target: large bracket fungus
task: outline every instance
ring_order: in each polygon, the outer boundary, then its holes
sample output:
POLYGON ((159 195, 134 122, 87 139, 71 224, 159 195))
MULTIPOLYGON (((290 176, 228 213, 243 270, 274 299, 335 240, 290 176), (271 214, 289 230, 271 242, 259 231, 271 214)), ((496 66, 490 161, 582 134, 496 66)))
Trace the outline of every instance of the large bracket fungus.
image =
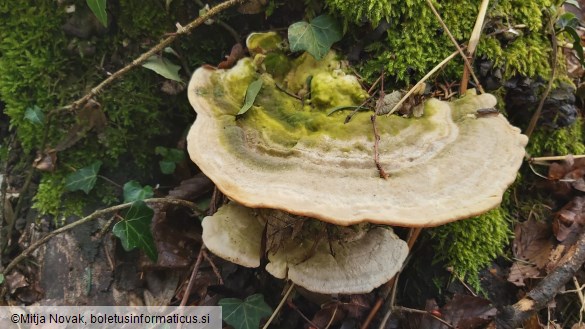
MULTIPOLYGON (((368 97, 355 77, 345 73, 343 64, 332 51, 321 62, 306 54, 289 60, 276 45, 280 39, 276 34, 259 35, 249 38, 248 47, 255 58, 243 58, 230 70, 214 70, 207 67, 199 68, 193 75, 188 88, 189 99, 198 116, 188 135, 188 150, 192 159, 223 193, 245 207, 275 209, 343 226, 368 223, 415 227, 435 226, 483 213, 499 205, 505 190, 514 180, 523 158, 527 139, 501 115, 481 116, 477 111, 496 106, 496 98, 489 94, 476 95, 470 92, 452 103, 431 99, 424 103, 423 115, 419 118, 408 118, 397 116, 381 116, 377 119, 379 162, 389 175, 389 179, 381 179, 374 162, 374 136, 369 113, 358 112, 349 123, 343 124, 347 111, 334 111, 340 108, 358 106, 368 97), (250 109, 239 116, 249 84, 261 80, 262 86, 250 109)), ((295 277, 294 260, 288 259, 288 277, 295 277)), ((400 250, 397 259, 401 263, 406 254, 400 250)), ((367 234, 380 235, 378 228, 367 234)))

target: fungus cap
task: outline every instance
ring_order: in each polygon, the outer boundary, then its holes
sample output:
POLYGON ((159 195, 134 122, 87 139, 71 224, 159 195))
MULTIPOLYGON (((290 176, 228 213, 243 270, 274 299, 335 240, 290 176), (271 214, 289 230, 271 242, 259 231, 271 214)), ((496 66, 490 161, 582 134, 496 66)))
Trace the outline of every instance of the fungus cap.
POLYGON ((348 112, 336 108, 360 105, 365 96, 355 77, 343 73, 341 63, 331 54, 319 62, 306 55, 289 61, 290 71, 276 78, 262 70, 262 66, 247 57, 228 70, 214 70, 204 67, 194 73, 188 88, 189 100, 198 114, 187 138, 190 157, 224 194, 247 207, 278 209, 340 225, 350 225, 364 222, 415 227, 434 226, 480 214, 499 205, 505 190, 514 180, 523 158, 527 139, 501 115, 485 117, 475 116, 477 110, 496 106, 496 98, 489 94, 475 95, 472 91, 453 103, 430 99, 424 103, 424 112, 421 118, 405 118, 397 116, 379 116, 376 121, 379 136, 379 162, 389 175, 388 179, 381 179, 374 163, 374 136, 369 113, 358 112, 348 124, 343 123, 348 112), (251 108, 242 115, 236 115, 244 102, 247 86, 256 79, 262 79, 262 87, 251 108), (304 103, 289 95, 302 93, 302 82, 312 80, 304 88, 312 91, 310 98, 304 103))
MULTIPOLYGON (((401 267, 408 253, 408 248, 405 242, 397 237, 390 228, 375 227, 357 238, 350 241, 343 242, 320 239, 317 245, 310 239, 288 238, 276 251, 268 255, 269 262, 265 269, 274 276, 281 279, 287 278, 308 290, 321 293, 341 293, 346 294, 367 293, 391 279, 401 267)), ((261 250, 260 246, 265 224, 256 218, 255 210, 233 202, 220 208, 216 214, 203 218, 203 241, 209 250, 221 257, 234 263, 248 267, 256 267, 260 266, 261 250)))

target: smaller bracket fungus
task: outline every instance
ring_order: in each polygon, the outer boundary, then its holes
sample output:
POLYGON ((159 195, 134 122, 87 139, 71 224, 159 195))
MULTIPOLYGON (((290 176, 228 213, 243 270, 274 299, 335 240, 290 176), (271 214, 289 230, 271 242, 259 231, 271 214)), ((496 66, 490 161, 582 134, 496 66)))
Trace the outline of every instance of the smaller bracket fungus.
MULTIPOLYGON (((408 253, 407 244, 395 235, 390 228, 376 227, 366 231, 355 231, 351 228, 340 227, 348 233, 344 238, 332 240, 322 235, 327 233, 323 230, 314 231, 306 230, 303 234, 286 232, 279 240, 274 250, 269 250, 266 270, 274 276, 281 279, 288 278, 293 282, 311 291, 330 294, 335 293, 352 294, 369 292, 391 279, 400 268, 408 253)), ((267 221, 274 220, 271 216, 278 216, 278 211, 263 210, 261 217, 257 210, 245 207, 232 202, 220 208, 216 214, 203 218, 203 242, 215 254, 225 259, 246 267, 258 267, 260 263, 262 234, 267 221)), ((303 218, 291 216, 289 221, 298 221, 302 225, 303 218)), ((287 222, 284 226, 295 225, 287 222)))

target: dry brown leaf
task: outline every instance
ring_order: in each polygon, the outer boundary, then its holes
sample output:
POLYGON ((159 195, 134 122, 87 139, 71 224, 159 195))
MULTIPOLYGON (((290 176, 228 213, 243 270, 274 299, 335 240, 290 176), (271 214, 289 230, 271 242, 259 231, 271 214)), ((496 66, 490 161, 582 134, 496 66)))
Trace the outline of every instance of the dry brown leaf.
POLYGON ((542 276, 542 271, 549 262, 549 256, 553 247, 553 241, 551 241, 551 230, 550 225, 531 219, 515 226, 515 238, 513 244, 513 251, 514 255, 517 260, 512 264, 507 280, 517 286, 524 286, 524 279, 533 278, 538 278, 542 276))
POLYGON ((180 185, 176 187, 169 191, 168 196, 174 198, 193 201, 201 197, 209 192, 213 189, 213 182, 202 173, 200 173, 188 179, 181 181, 180 185))
MULTIPOLYGON (((488 300, 479 297, 456 294, 441 310, 444 320, 450 323, 455 327, 461 329, 466 329, 481 328, 490 322, 495 316, 497 312, 496 308, 492 306, 488 300)), ((446 328, 446 326, 442 323, 435 328, 446 328)))
POLYGON ((230 53, 226 58, 225 60, 218 64, 218 68, 221 69, 228 69, 232 67, 237 61, 245 56, 245 52, 243 47, 241 43, 236 43, 232 48, 230 53))
POLYGON ((570 238, 574 238, 580 231, 585 223, 585 197, 579 196, 574 198, 557 213, 553 221, 553 232, 558 241, 564 241, 570 238))
POLYGON ((250 0, 238 6, 237 11, 242 14, 257 14, 263 12, 265 7, 267 3, 267 0, 250 0))
POLYGON ((39 154, 35 160, 34 161, 33 165, 37 170, 47 172, 52 172, 55 170, 57 158, 57 155, 55 150, 51 149, 46 151, 42 154, 39 154))

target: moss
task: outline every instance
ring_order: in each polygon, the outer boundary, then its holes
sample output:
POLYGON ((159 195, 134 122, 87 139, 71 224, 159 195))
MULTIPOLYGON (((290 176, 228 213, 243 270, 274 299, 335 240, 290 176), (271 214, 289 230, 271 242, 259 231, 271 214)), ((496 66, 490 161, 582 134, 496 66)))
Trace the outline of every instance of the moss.
MULTIPOLYGON (((65 111, 54 117, 50 126, 35 125, 24 118, 26 108, 37 106, 47 113, 76 99, 106 78, 106 70, 112 72, 124 66, 157 41, 164 33, 175 29, 173 13, 165 11, 163 3, 154 2, 146 4, 142 1, 132 0, 112 4, 109 8, 113 22, 107 33, 93 34, 82 40, 65 34, 62 27, 71 15, 65 13, 64 6, 50 0, 24 1, 17 6, 7 1, 0 1, 0 15, 5 18, 0 26, 0 98, 6 104, 5 112, 10 118, 10 124, 26 154, 32 154, 40 146, 44 133, 48 132, 47 147, 54 147, 65 138, 77 120, 74 113, 65 111), (67 48, 82 43, 94 50, 91 56, 67 48)), ((74 145, 58 153, 57 170, 53 173, 42 173, 38 193, 33 199, 34 207, 44 214, 63 216, 78 214, 87 204, 102 201, 110 203, 119 198, 104 180, 99 180, 89 197, 83 193, 64 193, 63 178, 75 168, 81 168, 97 158, 104 163, 101 173, 123 184, 126 179, 151 179, 157 163, 153 146, 166 144, 164 136, 174 139, 181 133, 176 124, 184 122, 185 128, 191 120, 192 111, 184 94, 169 96, 159 91, 163 79, 152 71, 138 67, 110 86, 96 98, 107 118, 107 125, 103 131, 89 131, 74 145)), ((216 47, 225 45, 224 38, 208 34, 204 37, 196 36, 197 42, 173 45, 181 52, 185 51, 185 61, 189 63, 202 63, 210 57, 222 58, 216 47)), ((77 8, 84 8, 88 5, 82 0, 75 0, 77 8)), ((173 5, 175 11, 183 10, 175 6, 178 2, 173 5)))
MULTIPOLYGON (((380 17, 388 17, 389 25, 386 40, 375 47, 371 59, 365 62, 360 69, 362 75, 371 80, 378 77, 382 66, 389 77, 393 77, 398 87, 414 83, 455 50, 450 40, 427 5, 424 1, 373 0, 364 2, 360 5, 349 1, 326 0, 332 10, 354 23, 366 18, 375 25, 380 17), (370 10, 367 14, 363 13, 366 7, 370 10)), ((510 0, 501 0, 488 9, 486 33, 482 36, 477 51, 477 56, 484 57, 498 64, 503 70, 505 79, 517 74, 536 75, 546 76, 550 70, 548 59, 550 44, 546 37, 543 23, 546 19, 542 11, 553 3, 548 0, 521 2, 510 0), (516 24, 525 24, 524 34, 512 40, 502 38, 502 33, 489 34, 516 24)), ((480 1, 476 0, 463 2, 450 0, 435 4, 443 19, 456 39, 461 43, 467 42, 474 25, 480 1)), ((459 79, 463 66, 461 60, 457 59, 450 62, 442 71, 442 75, 448 80, 459 79)))
POLYGON ((545 127, 536 130, 531 137, 526 151, 531 155, 536 157, 541 156, 554 155, 585 154, 585 146, 583 142, 583 119, 579 119, 574 123, 567 127, 553 129, 549 129, 545 127))
POLYGON ((504 249, 512 235, 509 214, 505 208, 499 207, 480 216, 459 221, 432 229, 431 235, 435 242, 435 260, 445 262, 452 267, 454 273, 471 284, 477 290, 481 290, 479 279, 479 271, 488 265, 497 257, 503 254, 504 249))

